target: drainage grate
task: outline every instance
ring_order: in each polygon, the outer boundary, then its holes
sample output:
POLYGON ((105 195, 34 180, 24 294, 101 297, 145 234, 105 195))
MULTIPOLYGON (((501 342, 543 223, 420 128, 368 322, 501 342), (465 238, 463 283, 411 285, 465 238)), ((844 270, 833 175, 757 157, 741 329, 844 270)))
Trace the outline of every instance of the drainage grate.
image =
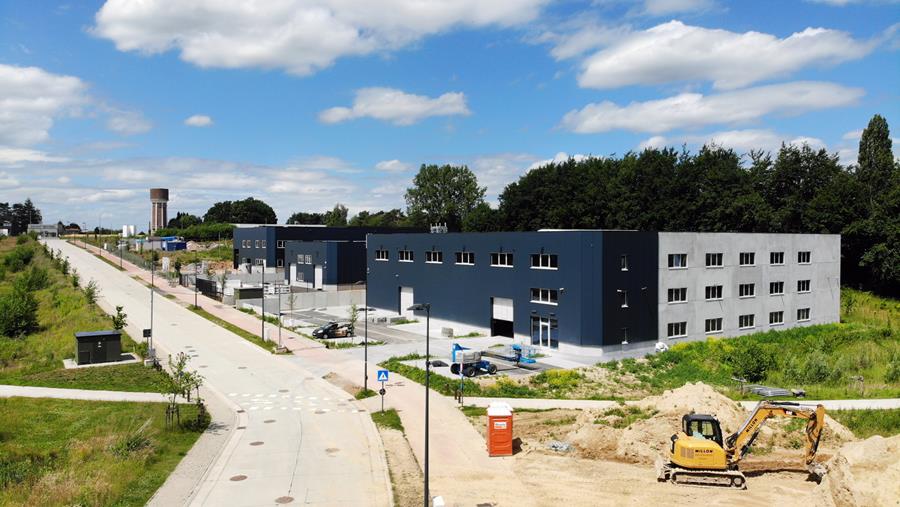
POLYGON ((290 503, 294 501, 294 498, 289 496, 281 496, 283 497, 279 497, 274 501, 278 504, 286 504, 290 503))
POLYGON ((262 421, 267 424, 270 423, 272 423, 277 422, 273 419, 270 419, 262 421))
POLYGON ((247 477, 246 475, 235 475, 230 478, 230 481, 235 481, 233 482, 242 481, 248 478, 247 477))
POLYGON ((255 446, 259 446, 263 445, 264 442, 260 441, 256 441, 252 442, 248 445, 255 446))
POLYGON ((279 392, 283 393, 287 393, 290 391, 287 389, 280 389, 279 392))

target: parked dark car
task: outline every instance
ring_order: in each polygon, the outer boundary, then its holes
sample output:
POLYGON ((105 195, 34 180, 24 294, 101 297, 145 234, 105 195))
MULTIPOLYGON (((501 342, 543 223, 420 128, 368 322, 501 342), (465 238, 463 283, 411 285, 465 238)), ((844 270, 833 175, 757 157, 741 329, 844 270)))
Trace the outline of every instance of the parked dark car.
POLYGON ((316 329, 312 332, 312 336, 317 339, 332 338, 341 338, 351 336, 353 336, 353 327, 348 323, 339 324, 336 322, 330 322, 316 329))

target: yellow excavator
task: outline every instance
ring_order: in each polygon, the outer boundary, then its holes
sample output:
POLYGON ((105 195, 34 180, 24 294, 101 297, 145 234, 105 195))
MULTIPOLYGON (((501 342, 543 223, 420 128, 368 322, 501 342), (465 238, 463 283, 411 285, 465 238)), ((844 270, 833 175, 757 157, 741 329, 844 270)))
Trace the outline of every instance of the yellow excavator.
POLYGON ((738 431, 724 439, 719 421, 712 415, 690 413, 683 416, 681 433, 672 435, 668 461, 661 457, 657 462, 658 481, 670 481, 674 483, 704 486, 720 486, 746 489, 746 478, 738 468, 738 464, 748 452, 765 421, 773 417, 787 417, 807 420, 806 430, 805 462, 810 473, 819 478, 824 474, 824 467, 814 462, 825 421, 825 408, 821 405, 805 405, 789 402, 760 401, 738 431))

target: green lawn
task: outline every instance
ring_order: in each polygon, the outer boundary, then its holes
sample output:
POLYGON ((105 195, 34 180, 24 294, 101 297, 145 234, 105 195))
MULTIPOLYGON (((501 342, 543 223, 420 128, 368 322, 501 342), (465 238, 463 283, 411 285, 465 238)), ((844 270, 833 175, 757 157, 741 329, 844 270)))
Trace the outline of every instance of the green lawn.
MULTIPOLYGON (((0 505, 83 506, 143 506, 164 481, 200 435, 207 422, 196 428, 189 424, 169 430, 165 429, 165 404, 158 404, 19 398, 0 399, 0 505)), ((196 410, 194 405, 181 405, 182 422, 196 420, 196 410)))
POLYGON ((900 434, 900 409, 892 409, 890 410, 848 410, 832 411, 827 413, 832 417, 850 429, 858 438, 867 438, 874 435, 880 435, 885 437, 900 434))
POLYGON ((372 412, 371 416, 375 424, 380 427, 394 429, 403 432, 404 430, 401 419, 395 409, 389 409, 384 411, 372 412))
MULTIPOLYGON (((30 241, 36 252, 29 265, 47 270, 48 286, 32 292, 38 302, 38 331, 16 338, 0 337, 0 384, 28 385, 130 391, 154 391, 164 377, 158 372, 135 365, 112 366, 74 370, 63 370, 62 359, 75 357, 75 332, 112 329, 111 318, 95 305, 89 305, 82 291, 73 287, 71 277, 61 273, 36 242, 30 241)), ((14 280, 23 274, 5 270, 0 275, 0 293, 10 290, 14 280)), ((122 339, 122 351, 142 353, 143 348, 137 344, 123 330, 122 339)), ((0 239, 0 258, 15 246, 15 238, 0 239)), ((80 286, 86 285, 88 280, 80 279, 80 286)))

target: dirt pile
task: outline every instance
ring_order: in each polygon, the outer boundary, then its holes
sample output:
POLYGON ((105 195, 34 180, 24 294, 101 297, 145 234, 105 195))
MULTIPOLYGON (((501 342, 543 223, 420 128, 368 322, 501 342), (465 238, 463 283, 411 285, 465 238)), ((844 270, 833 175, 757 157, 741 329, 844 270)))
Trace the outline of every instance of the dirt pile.
POLYGON ((811 504, 832 507, 859 507, 892 506, 900 505, 900 435, 889 438, 875 436, 865 440, 846 444, 826 463, 827 474, 812 493, 811 504))
MULTIPOLYGON (((633 415, 639 407, 641 413, 632 417, 634 422, 619 424, 614 420, 610 425, 609 411, 585 411, 578 417, 578 422, 565 439, 578 449, 581 456, 590 458, 611 459, 635 463, 651 464, 670 443, 670 437, 680 429, 682 416, 692 411, 716 416, 722 425, 723 437, 738 430, 749 414, 737 403, 703 383, 689 383, 677 389, 666 391, 661 395, 649 397, 622 408, 626 418, 630 408, 633 415)), ((804 440, 802 425, 791 427, 788 420, 771 420, 760 431, 756 446, 769 448, 778 447, 793 449, 802 449, 804 440)), ((836 448, 842 443, 854 440, 852 433, 828 416, 821 448, 836 448)))

